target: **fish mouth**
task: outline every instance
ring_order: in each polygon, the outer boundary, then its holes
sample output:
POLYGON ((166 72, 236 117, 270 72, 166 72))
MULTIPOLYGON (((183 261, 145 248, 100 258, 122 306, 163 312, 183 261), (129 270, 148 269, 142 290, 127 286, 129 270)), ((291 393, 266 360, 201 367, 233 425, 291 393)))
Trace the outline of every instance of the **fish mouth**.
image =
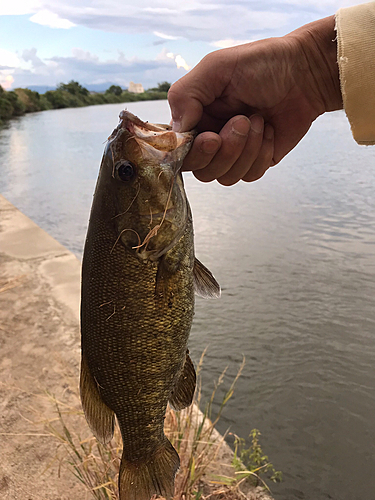
POLYGON ((143 121, 125 109, 119 114, 120 122, 109 138, 110 140, 115 139, 118 133, 122 130, 126 130, 146 154, 151 155, 160 163, 168 163, 173 169, 176 176, 182 167, 182 163, 195 137, 195 132, 186 132, 180 133, 172 131, 171 126, 164 124, 155 124, 143 121))

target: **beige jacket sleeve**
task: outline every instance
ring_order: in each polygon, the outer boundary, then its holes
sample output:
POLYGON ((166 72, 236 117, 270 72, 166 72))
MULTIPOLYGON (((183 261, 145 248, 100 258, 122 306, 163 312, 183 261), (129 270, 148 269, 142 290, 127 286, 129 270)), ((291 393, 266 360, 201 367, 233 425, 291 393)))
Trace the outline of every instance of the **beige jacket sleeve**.
POLYGON ((338 46, 338 60, 344 108, 350 123, 353 136, 358 143, 366 145, 375 144, 375 1, 369 3, 347 8, 340 9, 336 15, 336 22, 338 46))

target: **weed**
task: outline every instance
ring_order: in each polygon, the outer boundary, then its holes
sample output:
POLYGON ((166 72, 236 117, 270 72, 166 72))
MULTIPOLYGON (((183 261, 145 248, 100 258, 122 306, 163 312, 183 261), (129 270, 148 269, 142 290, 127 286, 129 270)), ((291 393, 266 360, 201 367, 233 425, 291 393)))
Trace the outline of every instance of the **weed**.
POLYGON ((273 465, 269 460, 267 455, 265 455, 260 444, 259 439, 261 432, 257 429, 252 429, 249 435, 251 441, 250 446, 246 449, 246 440, 235 435, 234 436, 234 455, 232 463, 237 472, 236 473, 238 479, 250 477, 257 486, 261 482, 264 487, 269 490, 268 487, 261 477, 261 475, 266 475, 272 482, 280 482, 282 479, 282 475, 281 471, 276 471, 273 465))

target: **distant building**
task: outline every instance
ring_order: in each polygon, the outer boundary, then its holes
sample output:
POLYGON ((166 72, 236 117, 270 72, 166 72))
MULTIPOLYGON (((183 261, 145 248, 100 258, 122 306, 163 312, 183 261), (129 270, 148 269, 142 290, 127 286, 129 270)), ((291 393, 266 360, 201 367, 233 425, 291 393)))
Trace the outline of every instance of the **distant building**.
POLYGON ((128 91, 134 93, 144 93, 144 89, 141 83, 135 83, 131 81, 129 84, 128 91))

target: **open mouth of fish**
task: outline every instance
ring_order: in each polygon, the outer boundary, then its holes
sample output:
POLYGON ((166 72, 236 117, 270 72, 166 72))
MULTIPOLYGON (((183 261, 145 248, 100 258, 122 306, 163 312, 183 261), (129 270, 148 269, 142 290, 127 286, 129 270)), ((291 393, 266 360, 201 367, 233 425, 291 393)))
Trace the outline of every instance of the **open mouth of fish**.
POLYGON ((120 122, 117 128, 114 130, 109 139, 115 139, 117 134, 122 129, 126 129, 138 143, 141 148, 145 150, 145 154, 150 154, 160 163, 166 162, 173 167, 173 171, 177 175, 181 168, 183 160, 194 138, 195 133, 191 132, 178 133, 171 130, 171 126, 163 124, 155 124, 143 121, 125 109, 119 114, 120 122))

